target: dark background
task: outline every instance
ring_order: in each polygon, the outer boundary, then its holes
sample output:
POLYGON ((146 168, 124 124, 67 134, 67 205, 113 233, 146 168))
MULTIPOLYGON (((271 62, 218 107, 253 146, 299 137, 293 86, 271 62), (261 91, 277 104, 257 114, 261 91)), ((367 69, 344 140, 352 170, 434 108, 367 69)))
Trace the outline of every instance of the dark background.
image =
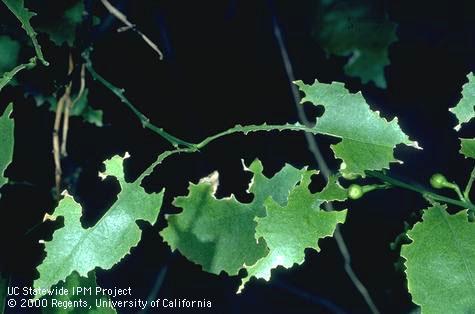
MULTIPOLYGON (((404 161, 404 165, 392 165, 393 176, 426 184, 432 172, 446 173, 449 179, 464 185, 474 164, 460 156, 454 117, 447 109, 457 104, 467 74, 474 69, 475 41, 474 33, 475 9, 472 1, 394 1, 374 2, 397 25, 398 41, 390 46, 389 55, 391 63, 385 70, 388 87, 384 90, 345 75, 342 69, 348 58, 327 56, 312 36, 316 13, 315 1, 223 1, 113 1, 142 31, 153 39, 166 55, 163 62, 134 32, 116 33, 114 29, 123 26, 97 3, 88 2, 93 13, 101 17, 101 23, 85 37, 94 44, 93 60, 96 70, 113 83, 126 89, 126 96, 153 122, 176 136, 194 142, 238 124, 297 122, 297 114, 279 49, 273 31, 273 19, 280 26, 296 78, 310 84, 316 78, 321 82, 342 81, 353 92, 361 90, 371 107, 387 118, 398 116, 402 129, 425 149, 421 151, 403 147, 396 150, 396 157, 404 161)), ((146 299, 155 286, 160 286, 156 298, 210 299, 213 303, 212 310, 193 310, 197 312, 230 313, 368 313, 368 308, 343 269, 343 260, 332 238, 320 241, 321 252, 307 251, 305 264, 288 270, 276 269, 270 282, 252 280, 241 296, 235 294, 239 278, 208 274, 176 252, 172 254, 157 232, 165 227, 164 214, 179 212, 170 204, 174 197, 187 194, 188 181, 195 182, 217 169, 220 174, 219 197, 234 193, 241 202, 253 198, 245 193, 251 175, 242 170, 241 158, 248 164, 257 157, 263 162, 266 175, 271 176, 286 163, 299 167, 316 165, 302 134, 273 132, 230 136, 213 142, 199 153, 174 156, 163 163, 143 184, 147 191, 167 190, 159 221, 154 227, 144 224, 142 240, 130 255, 109 271, 97 271, 99 285, 106 287, 132 287, 134 297, 146 299)), ((30 285, 37 274, 35 269, 45 255, 37 240, 51 237, 52 224, 41 225, 25 235, 28 230, 40 222, 45 212, 51 212, 55 205, 51 189, 55 185, 51 141, 54 115, 44 107, 37 107, 22 87, 12 87, 1 92, 1 112, 9 101, 15 101, 15 155, 7 174, 13 181, 27 183, 4 186, 0 203, 3 246, 0 252, 3 266, 12 276, 12 286, 30 285)), ((114 200, 119 186, 112 180, 101 181, 97 176, 103 160, 126 151, 132 155, 126 163, 126 178, 133 180, 163 151, 171 148, 162 138, 142 127, 134 115, 108 90, 88 77, 92 107, 104 110, 106 127, 97 128, 73 118, 68 145, 69 157, 64 162, 66 171, 71 178, 70 190, 84 208, 84 224, 89 227, 103 214, 114 200)), ((404 229, 404 220, 415 221, 413 214, 427 206, 420 196, 408 191, 395 189, 371 193, 361 200, 350 202, 347 222, 340 228, 351 253, 354 268, 382 313, 408 313, 416 308, 407 292, 404 274, 395 268, 399 253, 388 246, 404 229)), ((43 34, 39 36, 52 67, 39 67, 25 75, 26 88, 47 85, 48 77, 59 77, 67 71, 67 48, 54 47, 43 34)), ((332 170, 339 168, 329 148, 334 139, 316 137, 332 170)), ((473 136, 473 129, 464 126, 461 137, 473 136)), ((2 22, 13 20, 2 7, 2 22)), ((319 112, 309 107, 307 113, 313 119, 319 112)), ((323 188, 323 179, 312 186, 316 190, 323 188)))

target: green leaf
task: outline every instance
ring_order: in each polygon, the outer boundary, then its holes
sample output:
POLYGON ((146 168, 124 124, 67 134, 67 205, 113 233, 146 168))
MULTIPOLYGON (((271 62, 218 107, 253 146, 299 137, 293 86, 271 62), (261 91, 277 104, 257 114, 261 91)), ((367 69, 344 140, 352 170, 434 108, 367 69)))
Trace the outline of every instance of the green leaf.
POLYGON ((177 249, 188 259, 202 266, 204 270, 216 274, 224 271, 230 275, 237 275, 239 271, 244 265, 251 265, 267 254, 267 249, 264 243, 256 241, 254 236, 256 224, 254 218, 265 213, 264 202, 268 197, 274 197, 279 204, 285 205, 290 191, 300 180, 304 171, 287 165, 270 179, 265 177, 262 173, 263 168, 260 161, 256 160, 246 169, 254 174, 248 191, 254 194, 254 200, 250 203, 240 203, 233 195, 223 199, 216 199, 215 194, 218 184, 218 173, 215 172, 208 177, 204 178, 197 184, 190 184, 188 196, 175 198, 174 205, 183 208, 183 213, 167 216, 168 226, 160 234, 173 250, 177 249))
POLYGON ((138 220, 143 220, 152 224, 156 223, 162 202, 164 192, 149 194, 145 192, 138 181, 127 183, 124 178, 123 162, 124 158, 116 156, 105 162, 106 169, 102 177, 112 176, 117 178, 121 188, 116 201, 97 223, 92 227, 84 229, 81 224, 82 207, 68 194, 61 201, 51 217, 55 219, 60 216, 64 217, 64 227, 54 232, 52 241, 45 242, 46 257, 38 269, 40 276, 33 284, 38 288, 48 288, 69 276, 73 271, 77 271, 81 276, 87 276, 88 272, 96 268, 109 269, 117 263, 125 256, 130 253, 130 249, 140 243, 141 231, 136 222, 138 220))
POLYGON ((425 210, 423 214, 423 221, 416 224, 407 234, 412 241, 412 244, 402 245, 401 256, 406 260, 405 264, 409 291, 412 296, 413 302, 420 305, 423 313, 473 313, 475 309, 475 224, 468 222, 466 211, 461 211, 453 215, 448 214, 445 205, 436 204, 425 210))
POLYGON ((8 166, 11 162, 13 156, 14 142, 14 121, 10 117, 13 110, 13 104, 10 103, 7 107, 2 116, 0 116, 0 151, 1 149, 0 158, 0 187, 4 185, 8 180, 4 177, 4 172, 8 166))
POLYGON ((53 289, 67 289, 69 294, 63 294, 45 295, 42 299, 48 299, 48 306, 41 308, 43 314, 67 314, 71 313, 80 314, 91 314, 95 313, 100 314, 110 314, 117 313, 113 308, 107 307, 96 307, 96 300, 108 302, 109 298, 100 294, 96 294, 97 285, 95 272, 91 271, 88 275, 88 277, 82 277, 76 272, 74 272, 63 281, 54 286, 53 289), (79 286, 85 293, 73 293, 79 286), (88 293, 87 291, 91 291, 93 293, 88 293), (55 306, 52 306, 54 301, 55 306))
POLYGON ((317 194, 318 199, 326 201, 343 201, 347 199, 347 190, 342 187, 339 183, 338 181, 338 177, 335 175, 331 175, 328 180, 327 184, 323 190, 317 194))
POLYGON ((327 53, 339 56, 347 56, 350 58, 344 68, 346 74, 350 76, 360 78, 364 84, 373 81, 378 88, 386 88, 387 84, 384 74, 384 68, 391 63, 388 57, 388 50, 390 45, 397 40, 396 31, 396 24, 388 20, 384 14, 376 14, 371 6, 367 4, 339 1, 324 4, 319 8, 320 18, 316 29, 315 36, 327 53))
POLYGON ((18 41, 14 40, 7 36, 0 36, 0 75, 14 68, 18 63, 18 57, 20 49, 20 44, 18 41))
POLYGON ((59 20, 49 21, 44 25, 39 25, 37 28, 39 31, 47 33, 52 41, 58 46, 60 46, 65 43, 70 47, 72 47, 74 43, 76 35, 76 29, 82 21, 84 10, 84 3, 82 0, 75 2, 72 6, 65 10, 63 14, 59 20))
POLYGON ((318 118, 314 128, 317 133, 328 135, 343 139, 337 144, 331 146, 337 158, 342 159, 344 163, 340 169, 342 173, 360 175, 364 177, 366 170, 375 170, 388 169, 391 162, 398 162, 393 155, 394 148, 400 143, 418 148, 417 142, 410 141, 407 135, 403 133, 399 126, 396 118, 389 122, 385 119, 380 117, 378 113, 371 110, 360 92, 351 94, 342 83, 336 82, 329 84, 322 83, 315 81, 313 85, 306 85, 301 80, 294 83, 299 86, 300 90, 306 94, 301 103, 308 101, 317 106, 322 104, 325 110, 322 116, 318 118))
POLYGON ((460 152, 468 158, 472 158, 475 159, 475 139, 465 139, 461 138, 461 148, 460 152))
POLYGON ((279 266, 289 268, 296 264, 303 264, 305 257, 305 249, 312 248, 319 251, 318 240, 332 235, 338 223, 344 223, 347 211, 329 212, 319 208, 324 201, 318 198, 318 194, 312 194, 307 187, 311 181, 310 177, 318 172, 312 171, 307 171, 299 185, 294 188, 288 198, 288 204, 283 206, 270 197, 266 199, 265 204, 268 216, 256 218, 257 224, 255 237, 260 241, 264 240, 269 249, 269 254, 253 265, 247 264, 246 267, 248 274, 243 280, 239 289, 240 293, 251 277, 262 278, 269 281, 271 274, 271 270, 279 266))
POLYGON ((41 47, 38 42, 36 36, 37 35, 30 23, 30 19, 36 15, 36 13, 29 11, 24 5, 24 0, 2 0, 3 2, 8 8, 16 17, 21 23, 23 28, 32 41, 36 54, 38 58, 44 65, 48 66, 49 64, 44 58, 43 54, 41 50, 41 47))
POLYGON ((453 113, 454 113, 458 121, 458 125, 455 128, 458 132, 463 124, 469 122, 475 115, 475 108, 474 110, 475 102, 475 77, 472 72, 467 75, 468 82, 463 85, 462 90, 462 98, 459 102, 455 107, 448 109, 453 113))

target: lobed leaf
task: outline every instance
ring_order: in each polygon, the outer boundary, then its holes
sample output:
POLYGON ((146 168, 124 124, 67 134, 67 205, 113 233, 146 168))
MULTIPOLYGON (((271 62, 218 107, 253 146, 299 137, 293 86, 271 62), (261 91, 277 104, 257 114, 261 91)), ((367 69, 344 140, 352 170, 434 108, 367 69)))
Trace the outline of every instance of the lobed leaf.
POLYGON ((460 131, 462 124, 469 122, 475 115, 475 108, 474 110, 475 102, 475 77, 472 72, 467 75, 468 82, 463 85, 462 90, 462 98, 459 102, 455 107, 448 109, 457 117, 458 123, 454 130, 460 131))
POLYGON ((13 156, 14 142, 14 122, 11 118, 11 114, 13 110, 13 104, 10 103, 4 112, 0 117, 0 147, 1 151, 0 156, 0 187, 7 183, 8 179, 4 176, 4 172, 8 166, 11 162, 13 156))
POLYGON ((30 38, 33 44, 36 54, 38 58, 45 66, 50 65, 45 59, 42 52, 41 47, 38 42, 36 36, 37 35, 30 23, 30 19, 36 15, 36 13, 29 11, 24 5, 24 0, 2 0, 3 2, 22 24, 22 27, 30 38))
POLYGON ((188 196, 175 198, 174 205, 183 208, 183 213, 167 216, 168 226, 160 234, 173 250, 177 249, 190 260, 202 266, 204 270, 218 275, 223 271, 231 275, 237 275, 240 269, 247 265, 252 265, 268 253, 266 246, 262 241, 256 241, 254 234, 256 225, 254 218, 265 214, 264 201, 270 196, 280 204, 285 205, 290 191, 301 179, 305 169, 300 170, 287 165, 270 179, 262 174, 263 167, 259 160, 255 160, 246 170, 252 172, 253 176, 248 191, 254 195, 252 203, 240 203, 233 195, 224 199, 216 199, 215 194, 218 187, 218 172, 214 173, 197 184, 190 184, 188 196))
MULTIPOLYGON (((269 249, 269 253, 253 265, 246 264, 247 275, 242 282, 238 292, 242 291, 246 283, 253 277, 269 280, 271 275, 271 270, 279 266, 289 268, 296 264, 303 264, 305 257, 305 249, 312 248, 319 251, 318 240, 332 235, 338 223, 344 223, 347 210, 336 212, 337 211, 328 212, 320 208, 324 200, 318 198, 318 194, 312 194, 307 187, 311 181, 311 175, 318 173, 314 171, 306 171, 299 185, 294 188, 289 195, 287 204, 282 206, 270 197, 266 199, 265 204, 267 216, 255 218, 257 224, 255 238, 260 241, 264 240, 269 249)), ((319 195, 329 195, 327 191, 319 195)))
POLYGON ((36 288, 48 288, 62 280, 66 279, 73 271, 77 271, 81 276, 87 276, 87 273, 96 268, 109 269, 117 263, 126 255, 130 253, 130 249, 140 243, 141 231, 136 222, 138 220, 143 220, 152 224, 156 223, 162 202, 164 192, 149 194, 145 192, 138 181, 127 183, 124 178, 123 162, 124 158, 116 156, 105 162, 106 169, 103 175, 116 177, 119 182, 121 189, 116 201, 97 223, 92 227, 84 229, 81 224, 82 207, 70 196, 66 194, 50 218, 55 219, 60 216, 64 217, 64 227, 54 232, 52 241, 45 242, 46 257, 42 264, 38 266, 40 277, 33 283, 36 288))
POLYGON ((445 205, 436 204, 425 210, 423 214, 423 221, 416 224, 407 234, 413 242, 402 246, 401 255, 405 260, 408 288, 414 303, 420 305, 423 313, 473 313, 475 309, 475 239, 475 224, 468 221, 466 212, 461 211, 453 215, 447 213, 445 205))
POLYGON ((336 82, 327 84, 316 81, 311 85, 307 85, 300 81, 294 82, 305 95, 301 102, 310 101, 314 106, 322 105, 325 110, 322 116, 318 118, 314 127, 315 132, 343 139, 338 144, 330 146, 337 157, 343 160, 345 167, 340 168, 342 173, 360 175, 364 177, 366 170, 380 170, 389 168, 390 163, 397 162, 392 153, 397 144, 402 144, 419 148, 416 142, 410 141, 407 135, 403 133, 398 124, 397 117, 389 122, 385 119, 380 117, 378 113, 371 110, 360 92, 351 94, 342 83, 336 82))
POLYGON ((340 184, 336 175, 331 175, 328 180, 327 184, 322 191, 317 193, 318 200, 319 199, 325 201, 342 201, 346 200, 348 196, 347 194, 347 190, 343 188, 340 184))

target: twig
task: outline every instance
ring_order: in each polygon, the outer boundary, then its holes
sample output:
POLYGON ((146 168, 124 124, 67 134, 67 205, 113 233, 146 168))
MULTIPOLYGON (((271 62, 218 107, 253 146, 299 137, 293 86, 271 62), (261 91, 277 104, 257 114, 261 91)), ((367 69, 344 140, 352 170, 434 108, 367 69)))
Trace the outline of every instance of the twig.
MULTIPOLYGON (((307 126, 310 126, 310 124, 301 105, 300 106, 301 101, 298 89, 293 83, 295 79, 290 59, 288 55, 277 19, 274 14, 273 19, 273 27, 274 33, 280 52, 291 90, 300 121, 307 126)), ((359 279, 351 266, 351 257, 338 225, 337 226, 334 233, 334 237, 344 261, 344 268, 348 276, 361 295, 373 314, 379 313, 379 312, 367 289, 359 279)), ((305 133, 305 137, 309 147, 309 149, 313 154, 318 166, 325 178, 327 183, 331 173, 329 168, 319 149, 314 137, 310 133, 305 133)), ((326 210, 331 211, 334 209, 331 202, 326 202, 326 210)))
POLYGON ((174 147, 178 147, 179 145, 184 146, 189 148, 193 148, 194 144, 187 142, 176 137, 170 134, 161 128, 150 123, 150 119, 137 109, 124 95, 124 89, 121 89, 115 86, 100 75, 96 72, 92 65, 89 54, 90 54, 90 49, 86 49, 82 54, 85 61, 85 65, 90 74, 92 75, 93 79, 98 81, 101 83, 113 93, 137 116, 141 123, 144 128, 148 128, 162 137, 172 144, 174 147))
MULTIPOLYGON (((61 181, 62 173, 61 162, 60 145, 59 132, 61 124, 61 119, 63 112, 65 104, 70 103, 71 82, 69 82, 65 89, 65 92, 58 101, 55 116, 54 126, 52 140, 53 138, 53 152, 55 168, 55 176, 56 196, 58 200, 60 196, 61 181)), ((74 65, 72 59, 72 55, 69 56, 69 60, 68 77, 72 73, 74 65)))
POLYGON ((86 83, 85 78, 85 66, 83 63, 81 67, 80 78, 80 89, 77 95, 73 101, 68 97, 68 102, 65 108, 64 114, 62 134, 61 152, 62 156, 67 156, 67 142, 69 130, 69 123, 70 113, 72 109, 77 102, 82 96, 84 92, 86 83))
POLYGON ((148 37, 135 27, 135 25, 130 22, 125 15, 112 5, 109 1, 105 0, 101 0, 101 1, 104 6, 109 12, 127 26, 123 27, 122 27, 118 29, 118 32, 122 32, 126 30, 130 29, 137 33, 159 56, 159 60, 163 60, 163 54, 155 43, 148 38, 148 37))
POLYGON ((470 175, 470 177, 463 194, 465 199, 469 201, 470 199, 470 193, 473 183, 475 179, 475 167, 474 167, 470 175))

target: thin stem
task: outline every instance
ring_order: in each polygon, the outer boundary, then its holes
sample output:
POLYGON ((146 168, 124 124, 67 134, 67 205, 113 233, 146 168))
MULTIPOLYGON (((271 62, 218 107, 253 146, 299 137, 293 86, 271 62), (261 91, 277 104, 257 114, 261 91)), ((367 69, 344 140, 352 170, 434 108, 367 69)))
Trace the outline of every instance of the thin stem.
POLYGON ((457 195, 461 201, 465 201, 465 199, 458 185, 454 183, 450 183, 445 186, 450 189, 451 189, 456 192, 457 195))
POLYGON ((95 71, 92 65, 89 55, 89 50, 86 50, 82 55, 85 61, 85 65, 87 69, 91 74, 94 80, 98 81, 115 94, 139 119, 143 127, 151 130, 159 135, 171 143, 174 147, 183 146, 190 148, 194 147, 194 144, 187 142, 176 137, 170 134, 163 129, 154 125, 155 124, 150 123, 150 119, 138 110, 124 95, 124 89, 120 89, 109 82, 95 71))
POLYGON ((197 152, 212 142, 222 137, 236 133, 243 133, 246 135, 249 133, 254 132, 267 131, 265 132, 274 131, 302 131, 310 133, 315 133, 315 130, 297 123, 298 124, 273 125, 269 125, 265 124, 261 125, 252 125, 244 126, 238 125, 232 128, 227 130, 208 137, 192 147, 182 148, 178 148, 174 150, 168 151, 163 152, 158 156, 156 161, 149 166, 136 180, 136 182, 139 182, 152 173, 154 168, 163 162, 168 157, 176 154, 185 153, 192 153, 197 152))
POLYGON ((470 196, 469 196, 473 183, 475 179, 475 167, 474 167, 471 172, 469 180, 464 191, 464 198, 468 201, 470 201, 470 196))
POLYGON ((367 171, 366 173, 370 176, 392 185, 398 187, 413 191, 431 199, 454 205, 459 206, 466 209, 475 210, 475 205, 468 201, 457 200, 431 192, 424 188, 417 185, 409 184, 376 171, 367 171))
POLYGON ((15 68, 8 72, 5 72, 1 78, 0 76, 0 92, 13 78, 13 77, 21 71, 25 69, 31 69, 35 67, 36 65, 36 57, 34 57, 30 59, 28 63, 19 65, 15 67, 15 68))
POLYGON ((213 141, 221 137, 235 133, 243 133, 246 135, 253 132, 268 131, 302 131, 314 134, 316 134, 316 130, 310 127, 305 126, 298 123, 294 124, 276 125, 269 125, 265 124, 259 125, 250 125, 246 126, 236 125, 235 127, 211 136, 196 144, 196 148, 200 149, 207 145, 213 141))

